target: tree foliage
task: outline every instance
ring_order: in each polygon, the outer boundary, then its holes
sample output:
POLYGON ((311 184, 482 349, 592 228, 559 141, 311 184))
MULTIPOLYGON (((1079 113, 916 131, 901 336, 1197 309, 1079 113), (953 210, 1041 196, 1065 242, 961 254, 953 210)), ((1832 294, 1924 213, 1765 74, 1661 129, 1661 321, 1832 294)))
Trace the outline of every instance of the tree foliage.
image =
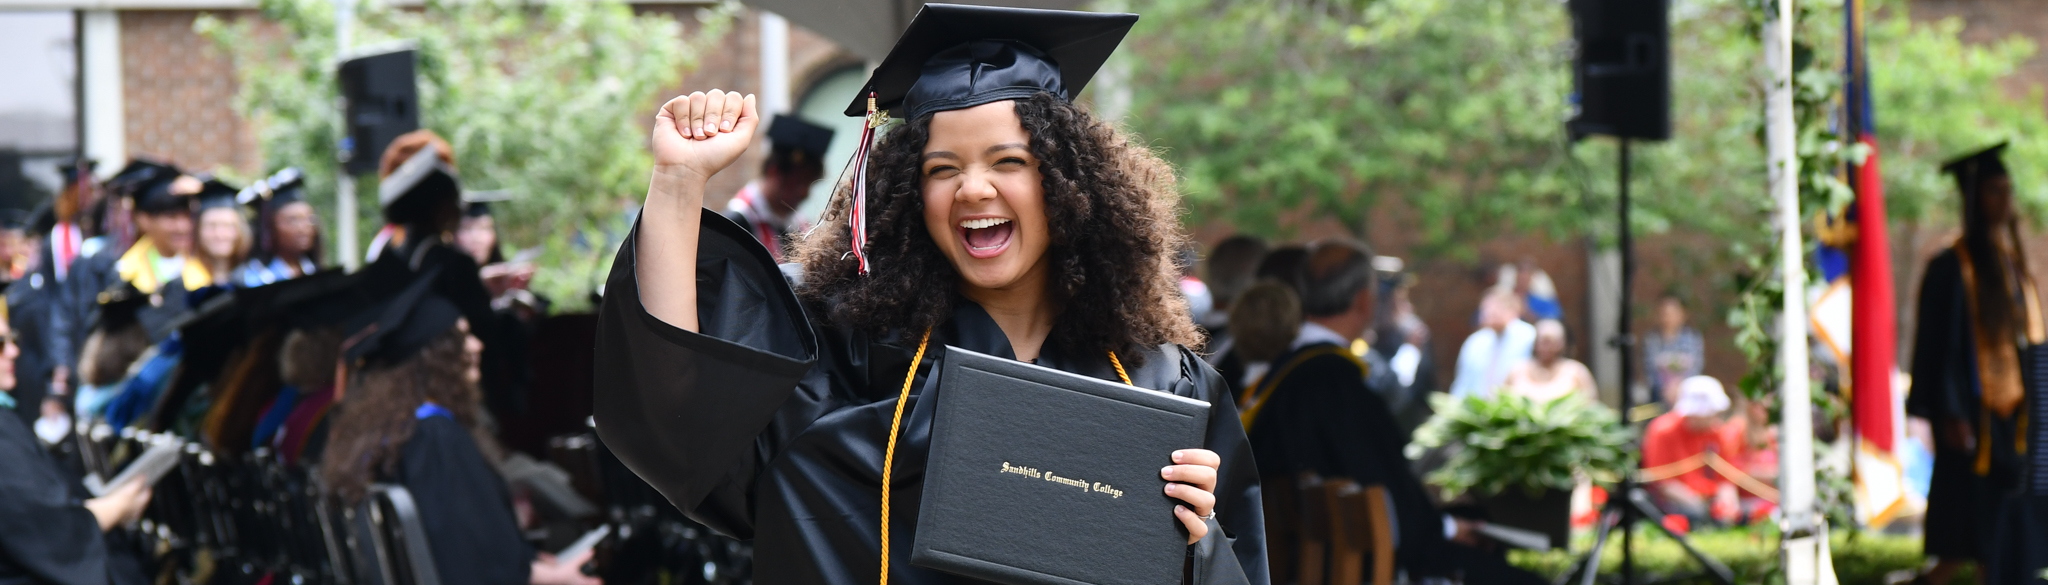
MULTIPOLYGON (((1569 141, 1563 125, 1569 109, 1571 33, 1566 7, 1552 0, 1140 0, 1130 7, 1143 14, 1131 46, 1133 105, 1130 123, 1181 166, 1196 223, 1225 219, 1246 232, 1291 236, 1293 214, 1336 218, 1357 232, 1375 207, 1392 197, 1419 212, 1420 256, 1454 254, 1505 229, 1566 237, 1610 235, 1615 194, 1614 140, 1569 141)), ((1728 258, 1758 258, 1772 240, 1762 135, 1765 80, 1757 29, 1766 0, 1678 0, 1671 11, 1674 139, 1636 147, 1633 193, 1637 231, 1707 233, 1729 244, 1728 258)), ((1959 22, 1915 23, 1901 1, 1880 2, 1867 33, 1885 172, 1895 218, 1936 210, 1948 191, 1934 170, 1944 157, 1996 138, 2013 138, 2015 157, 2048 154, 2040 100, 2015 99, 1998 88, 2033 51, 2024 39, 1974 46, 1958 41, 1959 22)), ((1815 209, 1850 196, 1834 174, 1842 158, 1860 154, 1833 137, 1843 43, 1841 0, 1799 2, 1801 154, 1814 164, 1801 183, 1815 209)), ((2048 209, 2048 181, 2021 170, 2022 199, 2037 209, 2048 209)))
MULTIPOLYGON (((644 110, 723 35, 737 7, 729 3, 698 11, 694 33, 666 15, 638 15, 622 0, 533 3, 510 0, 430 0, 420 9, 402 9, 371 1, 359 7, 352 42, 357 48, 405 40, 417 45, 420 122, 452 142, 466 189, 510 189, 516 199, 494 207, 503 245, 542 249, 534 289, 574 308, 602 279, 622 230, 618 223, 644 190, 651 159, 646 150, 644 110)), ((255 123, 266 163, 274 168, 295 165, 307 170, 310 191, 331 241, 339 122, 336 105, 334 13, 330 0, 260 0, 261 19, 277 27, 259 27, 255 19, 202 18, 195 27, 233 59, 241 87, 235 106, 255 123)), ((363 242, 378 226, 374 175, 358 182, 363 242)))

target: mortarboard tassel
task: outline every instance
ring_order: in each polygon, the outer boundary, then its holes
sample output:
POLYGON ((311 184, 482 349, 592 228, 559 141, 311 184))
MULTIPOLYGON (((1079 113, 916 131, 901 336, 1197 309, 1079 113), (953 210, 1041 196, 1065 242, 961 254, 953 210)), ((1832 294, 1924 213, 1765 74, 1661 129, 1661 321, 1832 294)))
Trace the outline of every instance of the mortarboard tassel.
POLYGON ((867 114, 858 148, 851 164, 854 170, 852 194, 853 202, 849 217, 851 232, 851 251, 859 264, 859 273, 866 276, 870 271, 870 264, 865 252, 868 237, 865 226, 867 193, 866 186, 867 160, 871 150, 875 129, 887 121, 887 112, 877 110, 875 92, 870 92, 867 101, 867 114))

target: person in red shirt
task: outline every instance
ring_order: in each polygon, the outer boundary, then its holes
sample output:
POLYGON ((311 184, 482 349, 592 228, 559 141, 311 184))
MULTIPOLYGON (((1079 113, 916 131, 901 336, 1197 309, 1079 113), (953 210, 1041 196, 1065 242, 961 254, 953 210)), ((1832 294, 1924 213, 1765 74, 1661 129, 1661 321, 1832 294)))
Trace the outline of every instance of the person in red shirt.
POLYGON ((1652 477, 1663 475, 1657 468, 1669 466, 1676 469, 1693 468, 1652 482, 1646 485, 1654 501, 1666 512, 1685 516, 1695 522, 1711 521, 1715 509, 1737 510, 1738 496, 1735 486, 1704 465, 1704 459, 1694 459, 1710 451, 1725 455, 1740 452, 1724 442, 1722 414, 1730 407, 1730 401, 1720 382, 1708 376, 1694 376, 1681 382, 1677 398, 1671 411, 1653 420, 1645 431, 1643 443, 1643 465, 1652 477))

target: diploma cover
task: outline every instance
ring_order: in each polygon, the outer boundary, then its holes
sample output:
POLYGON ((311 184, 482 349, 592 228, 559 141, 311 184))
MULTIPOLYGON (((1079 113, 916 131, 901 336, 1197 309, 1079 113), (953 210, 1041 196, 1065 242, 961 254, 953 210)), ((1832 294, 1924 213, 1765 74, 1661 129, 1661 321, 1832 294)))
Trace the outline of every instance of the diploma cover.
POLYGON ((1160 473, 1176 450, 1203 446, 1210 405, 1204 402, 947 346, 939 382, 916 539, 910 561, 915 565, 1006 584, 1180 584, 1188 538, 1172 510, 1180 502, 1165 495, 1160 473))

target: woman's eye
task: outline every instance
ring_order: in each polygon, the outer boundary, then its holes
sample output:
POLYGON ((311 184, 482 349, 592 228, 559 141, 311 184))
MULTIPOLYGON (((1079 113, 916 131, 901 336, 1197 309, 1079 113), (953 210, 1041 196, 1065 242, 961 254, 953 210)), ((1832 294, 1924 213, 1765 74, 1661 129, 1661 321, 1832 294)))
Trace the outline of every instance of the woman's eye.
POLYGON ((947 166, 937 166, 926 171, 928 177, 935 178, 942 178, 950 175, 958 171, 957 167, 947 166))
POLYGON ((1027 164, 1026 161, 1021 158, 1015 157, 1003 158, 997 162, 997 166, 1023 166, 1027 164))

